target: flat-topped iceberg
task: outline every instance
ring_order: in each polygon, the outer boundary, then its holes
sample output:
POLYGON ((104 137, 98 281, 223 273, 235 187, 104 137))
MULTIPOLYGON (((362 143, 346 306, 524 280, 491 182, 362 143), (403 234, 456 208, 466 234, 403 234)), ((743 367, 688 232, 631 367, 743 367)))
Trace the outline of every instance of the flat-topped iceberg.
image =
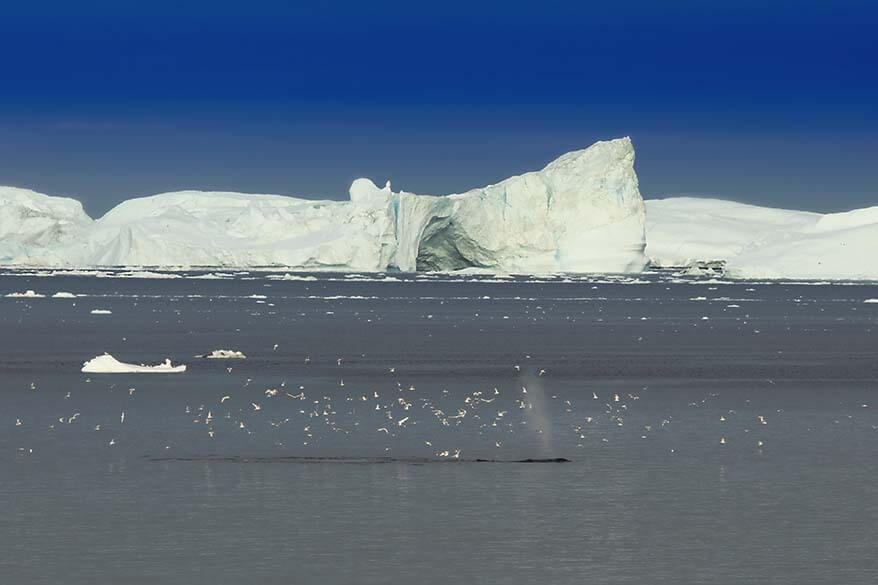
POLYGON ((225 192, 180 191, 124 201, 95 222, 85 216, 77 202, 33 194, 33 206, 17 192, 15 210, 40 206, 52 218, 18 233, 14 223, 7 224, 0 262, 9 264, 65 266, 224 266, 231 267, 282 266, 304 270, 375 271, 453 270, 472 267, 505 272, 639 272, 644 266, 644 208, 634 168, 634 149, 628 138, 596 143, 587 149, 567 153, 540 170, 507 179, 499 183, 450 196, 430 196, 392 190, 389 183, 381 189, 368 179, 356 179, 349 189, 349 201, 319 201, 274 195, 253 195, 225 192))
POLYGON ((166 359, 163 363, 151 366, 132 364, 121 362, 109 354, 103 354, 83 363, 82 372, 87 373, 181 373, 186 371, 187 365, 181 365, 173 366, 170 359, 166 359))
POLYGON ((878 263, 871 252, 878 247, 878 206, 841 213, 824 214, 762 207, 713 199, 681 197, 647 201, 647 254, 654 265, 679 267, 712 261, 724 261, 727 276, 741 278, 874 279, 878 279, 878 263))

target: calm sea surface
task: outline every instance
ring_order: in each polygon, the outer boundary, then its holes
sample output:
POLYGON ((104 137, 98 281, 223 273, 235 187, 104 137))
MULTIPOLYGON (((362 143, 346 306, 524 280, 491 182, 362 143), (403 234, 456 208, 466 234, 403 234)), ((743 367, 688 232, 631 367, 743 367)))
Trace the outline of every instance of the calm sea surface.
POLYGON ((878 319, 878 284, 688 281, 664 273, 636 277, 507 278, 438 276, 188 272, 177 278, 154 278, 155 274, 7 272, 0 275, 0 583, 705 583, 878 583, 878 319), (82 374, 82 362, 106 352, 125 362, 153 364, 167 359, 189 366, 183 374, 82 374), (217 349, 241 350, 247 359, 226 360, 197 357, 217 349), (46 298, 7 297, 30 289, 46 298), (76 298, 50 298, 61 290, 76 298), (521 462, 559 458, 568 462, 521 462))

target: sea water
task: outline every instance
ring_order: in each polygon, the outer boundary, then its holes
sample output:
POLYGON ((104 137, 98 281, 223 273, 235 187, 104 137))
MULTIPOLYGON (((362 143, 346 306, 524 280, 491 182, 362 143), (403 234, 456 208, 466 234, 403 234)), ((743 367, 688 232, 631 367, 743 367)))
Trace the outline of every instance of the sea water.
POLYGON ((6 270, 0 278, 0 572, 3 583, 310 583, 874 583, 878 578, 878 304, 863 302, 878 297, 876 284, 681 279, 672 275, 520 277, 405 275, 286 274, 281 271, 141 273, 6 270), (125 363, 186 363, 183 374, 82 374, 82 363, 106 351, 125 363), (247 359, 204 359, 215 349, 241 350, 247 359), (45 298, 4 296, 30 290, 45 298), (61 290, 74 298, 50 298, 61 290))

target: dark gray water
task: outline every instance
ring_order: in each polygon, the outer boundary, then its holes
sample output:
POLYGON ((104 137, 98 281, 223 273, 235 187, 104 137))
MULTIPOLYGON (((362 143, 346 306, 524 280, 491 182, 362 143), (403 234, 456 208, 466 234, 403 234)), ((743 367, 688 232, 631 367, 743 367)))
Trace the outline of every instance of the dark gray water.
POLYGON ((143 279, 7 271, 0 279, 0 295, 32 289, 48 298, 0 298, 0 582, 5 583, 726 583, 875 583, 878 579, 878 303, 878 286, 871 284, 684 282, 671 276, 511 279, 477 277, 301 275, 281 281, 269 273, 237 274, 228 279, 143 279), (122 361, 156 363, 166 358, 189 365, 186 374, 82 375, 82 362, 106 351, 122 361), (246 360, 210 360, 194 357, 218 349, 241 350, 246 360), (566 457, 567 463, 520 463, 516 460, 566 457), (49 299, 57 290, 76 293, 75 299, 49 299))

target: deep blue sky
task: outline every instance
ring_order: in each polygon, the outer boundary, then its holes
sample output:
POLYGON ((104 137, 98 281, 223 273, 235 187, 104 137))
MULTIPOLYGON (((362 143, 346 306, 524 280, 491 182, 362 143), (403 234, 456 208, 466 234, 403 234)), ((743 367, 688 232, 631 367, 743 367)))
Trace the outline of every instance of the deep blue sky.
POLYGON ((697 193, 768 205, 827 211, 878 204, 878 163, 878 6, 870 1, 784 2, 552 2, 222 2, 62 2, 35 0, 4 4, 0 20, 0 183, 78 197, 95 216, 128 197, 184 188, 223 189, 343 199, 352 178, 367 176, 413 192, 438 194, 464 190, 542 166, 556 156, 599 139, 631 135, 638 152, 637 168, 644 197, 697 193))

